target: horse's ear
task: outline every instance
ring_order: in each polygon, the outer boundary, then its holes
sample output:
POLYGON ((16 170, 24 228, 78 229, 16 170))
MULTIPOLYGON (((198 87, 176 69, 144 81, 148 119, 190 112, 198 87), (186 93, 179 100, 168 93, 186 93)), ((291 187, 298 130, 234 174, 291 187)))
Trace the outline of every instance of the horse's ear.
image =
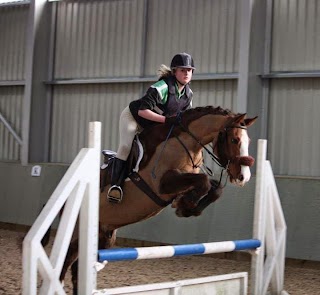
POLYGON ((246 118, 246 113, 242 113, 244 114, 240 114, 235 117, 233 121, 233 123, 239 123, 244 120, 245 116, 246 118))
POLYGON ((248 118, 243 121, 245 121, 245 125, 248 127, 252 125, 256 120, 258 117, 257 115, 256 117, 252 118, 248 118))

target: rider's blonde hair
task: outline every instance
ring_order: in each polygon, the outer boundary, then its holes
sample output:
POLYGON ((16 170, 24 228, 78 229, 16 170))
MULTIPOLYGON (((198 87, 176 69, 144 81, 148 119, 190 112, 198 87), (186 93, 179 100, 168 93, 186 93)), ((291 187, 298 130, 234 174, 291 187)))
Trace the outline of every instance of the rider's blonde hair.
POLYGON ((173 75, 173 73, 169 67, 163 64, 161 65, 160 66, 157 72, 157 73, 159 80, 167 77, 171 75, 173 75))

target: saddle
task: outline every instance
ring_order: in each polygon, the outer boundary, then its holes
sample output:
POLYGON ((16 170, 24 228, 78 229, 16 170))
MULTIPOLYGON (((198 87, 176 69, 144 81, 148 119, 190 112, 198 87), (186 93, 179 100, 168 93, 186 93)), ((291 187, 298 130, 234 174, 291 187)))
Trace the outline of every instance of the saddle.
MULTIPOLYGON (((130 154, 126 162, 125 171, 125 178, 127 178, 130 173, 133 172, 138 172, 139 170, 139 165, 143 157, 143 147, 138 137, 138 135, 134 138, 130 154)), ((100 188, 103 192, 105 186, 107 185, 108 176, 111 175, 113 160, 116 156, 116 152, 115 152, 111 150, 102 150, 102 153, 104 157, 103 162, 103 163, 100 168, 101 168, 101 173, 106 174, 104 178, 105 178, 106 182, 100 182, 100 188)))
MULTIPOLYGON (((126 179, 128 178, 132 181, 146 194, 157 204, 162 207, 165 207, 172 202, 162 200, 159 196, 155 194, 149 186, 138 173, 140 165, 143 159, 144 153, 144 149, 142 144, 139 139, 138 135, 136 135, 133 141, 131 151, 128 158, 126 162, 125 172, 124 178, 126 179)), ((102 153, 104 156, 104 162, 101 167, 100 176, 100 191, 103 192, 105 188, 110 182, 112 170, 113 160, 116 156, 116 152, 109 150, 103 150, 102 153)))

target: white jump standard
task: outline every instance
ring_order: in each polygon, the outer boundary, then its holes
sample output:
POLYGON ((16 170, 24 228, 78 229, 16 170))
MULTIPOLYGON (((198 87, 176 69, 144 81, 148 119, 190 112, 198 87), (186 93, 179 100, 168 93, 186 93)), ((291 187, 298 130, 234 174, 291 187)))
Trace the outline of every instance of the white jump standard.
MULTIPOLYGON (((76 223, 78 216, 80 216, 79 262, 78 287, 79 295, 122 294, 153 294, 155 289, 159 295, 159 288, 170 290, 171 294, 177 294, 182 287, 198 289, 200 285, 211 293, 215 284, 219 290, 230 290, 223 294, 240 295, 247 294, 247 273, 232 274, 210 277, 210 283, 208 278, 198 278, 188 282, 182 281, 161 284, 161 286, 147 285, 113 289, 96 290, 96 283, 98 267, 112 261, 160 258, 178 256, 217 253, 241 250, 260 249, 252 255, 251 272, 251 282, 250 295, 284 295, 288 293, 283 290, 286 234, 286 225, 270 163, 266 159, 266 140, 258 140, 258 149, 253 230, 253 239, 211 243, 137 248, 98 250, 99 183, 100 151, 100 135, 101 123, 91 121, 89 131, 89 139, 88 148, 83 148, 73 162, 28 233, 23 242, 23 295, 50 294, 66 295, 66 293, 59 278, 61 271, 76 223), (49 256, 41 244, 42 239, 63 206, 64 212, 58 228, 52 250, 49 256), (42 280, 40 291, 38 279, 39 275, 42 280), (146 287, 150 292, 146 293, 146 287)), ((182 294, 196 294, 191 292, 182 294)))

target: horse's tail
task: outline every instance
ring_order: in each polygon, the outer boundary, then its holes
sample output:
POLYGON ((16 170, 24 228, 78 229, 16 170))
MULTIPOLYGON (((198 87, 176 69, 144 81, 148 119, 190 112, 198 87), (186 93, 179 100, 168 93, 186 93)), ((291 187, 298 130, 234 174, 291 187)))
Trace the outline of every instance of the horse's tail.
POLYGON ((167 66, 163 64, 161 65, 160 66, 157 72, 157 74, 160 81, 161 79, 169 77, 169 76, 173 74, 172 73, 171 69, 167 66))

